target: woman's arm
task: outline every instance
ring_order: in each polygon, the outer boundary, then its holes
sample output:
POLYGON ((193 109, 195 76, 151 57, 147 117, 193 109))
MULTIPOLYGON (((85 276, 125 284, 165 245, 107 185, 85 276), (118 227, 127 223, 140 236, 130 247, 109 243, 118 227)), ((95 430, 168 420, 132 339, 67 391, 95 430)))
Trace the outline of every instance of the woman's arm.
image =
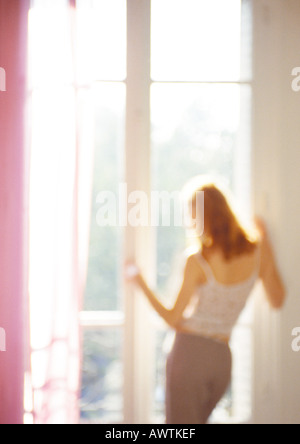
POLYGON ((269 237, 265 226, 262 221, 259 221, 258 227, 261 235, 261 258, 260 277, 262 280, 266 293, 267 298, 274 309, 279 309, 283 306, 285 299, 285 289, 278 269, 273 251, 269 237))
POLYGON ((134 282, 143 292, 154 309, 172 328, 176 328, 176 327, 182 319, 184 311, 190 301, 193 294, 199 281, 199 265, 197 265, 195 258, 192 256, 187 259, 184 273, 183 284, 173 308, 169 309, 163 305, 153 291, 149 288, 142 275, 138 272, 133 278, 129 279, 134 282))

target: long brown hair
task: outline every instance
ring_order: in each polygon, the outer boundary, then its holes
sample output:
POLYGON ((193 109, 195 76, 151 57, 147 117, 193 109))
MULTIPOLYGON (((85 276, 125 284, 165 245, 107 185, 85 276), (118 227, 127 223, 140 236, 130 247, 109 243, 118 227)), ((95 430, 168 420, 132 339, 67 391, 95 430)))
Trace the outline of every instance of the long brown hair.
POLYGON ((204 192, 204 234, 199 238, 203 249, 207 246, 221 250, 225 259, 229 260, 236 256, 253 252, 257 245, 256 239, 252 238, 245 228, 243 228, 224 193, 213 183, 209 183, 196 187, 190 197, 194 205, 198 190, 204 192))

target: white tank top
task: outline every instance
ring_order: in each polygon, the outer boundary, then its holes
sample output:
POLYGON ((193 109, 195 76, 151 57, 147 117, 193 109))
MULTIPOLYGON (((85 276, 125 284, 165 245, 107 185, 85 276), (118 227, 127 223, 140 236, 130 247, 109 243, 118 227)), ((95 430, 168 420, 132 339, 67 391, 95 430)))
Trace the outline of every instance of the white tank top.
POLYGON ((259 275, 259 260, 257 260, 257 266, 253 274, 247 279, 240 283, 230 285, 219 283, 216 279, 210 266, 205 259, 201 255, 200 264, 206 276, 207 280, 204 284, 199 287, 193 299, 193 306, 192 311, 182 322, 181 326, 183 330, 191 333, 217 339, 230 339, 232 331, 241 313, 245 306, 249 296, 254 287, 259 275))

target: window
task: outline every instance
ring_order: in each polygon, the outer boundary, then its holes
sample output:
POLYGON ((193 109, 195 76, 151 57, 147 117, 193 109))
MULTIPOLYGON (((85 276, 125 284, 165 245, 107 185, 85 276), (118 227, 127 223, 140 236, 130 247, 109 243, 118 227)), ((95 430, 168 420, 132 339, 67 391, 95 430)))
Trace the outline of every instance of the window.
MULTIPOLYGON (((151 191, 180 191, 188 179, 199 174, 219 175, 237 198, 244 216, 250 214, 251 98, 251 0, 76 0, 76 79, 72 79, 70 63, 64 56, 64 49, 60 42, 65 30, 59 20, 59 1, 57 4, 54 19, 59 30, 57 41, 49 40, 49 48, 34 59, 41 60, 50 54, 54 43, 60 58, 56 66, 65 66, 64 71, 56 70, 57 78, 37 73, 46 85, 34 85, 33 104, 36 108, 36 119, 39 119, 38 104, 48 81, 53 87, 47 101, 57 103, 60 99, 60 90, 54 86, 75 82, 77 96, 88 119, 89 137, 93 136, 94 152, 94 171, 90 234, 89 266, 83 311, 81 317, 83 344, 83 362, 81 404, 81 422, 86 423, 152 423, 164 421, 164 361, 170 338, 164 326, 140 296, 123 285, 122 265, 125 258, 135 256, 149 279, 167 301, 177 293, 179 283, 175 277, 182 265, 178 259, 186 246, 185 230, 180 227, 133 227, 125 223, 101 223, 100 216, 105 193, 115 197, 119 217, 121 212, 123 184, 128 192, 138 190, 149 195, 151 191)), ((233 339, 235 361, 232 385, 212 420, 221 421, 248 420, 251 414, 251 351, 252 311, 250 306, 241 319, 233 339)), ((48 0, 34 0, 36 7, 43 3, 48 0)), ((42 62, 32 72, 44 69, 42 62)))
MULTIPOLYGON (((121 271, 123 259, 132 254, 141 259, 149 278, 166 299, 177 292, 174 271, 181 265, 175 262, 186 245, 185 231, 177 227, 138 228, 114 226, 101 227, 97 224, 98 196, 102 191, 111 191, 119 198, 119 185, 125 181, 130 190, 179 191, 188 179, 199 174, 220 175, 249 213, 250 192, 251 36, 251 3, 238 0, 173 0, 131 1, 126 5, 125 0, 99 0, 95 1, 78 1, 79 33, 79 46, 82 51, 82 76, 94 77, 95 137, 95 168, 89 268, 84 311, 81 318, 84 331, 84 358, 82 400, 82 420, 100 422, 163 422, 164 408, 164 360, 168 339, 164 326, 139 298, 126 294, 122 284, 121 271), (98 54, 91 58, 85 48, 87 28, 91 46, 90 54, 98 54), (127 59, 124 42, 127 24, 127 59), (143 322, 137 321, 136 312, 143 317, 143 322)), ((236 373, 230 390, 220 405, 218 418, 228 421, 239 416, 244 419, 249 417, 251 409, 251 350, 249 342, 251 337, 251 308, 241 320, 236 332, 234 343, 236 373)))
MULTIPOLYGON (((151 107, 152 186, 160 190, 174 191, 183 187, 187 180, 199 174, 219 175, 240 202, 244 202, 242 209, 244 215, 249 214, 250 184, 251 70, 249 65, 251 21, 250 3, 237 0, 221 1, 217 0, 209 1, 152 0, 151 107)), ((241 319, 233 337, 234 363, 232 386, 218 408, 212 421, 247 421, 251 415, 251 306, 241 319)), ((173 294, 176 287, 170 286, 176 273, 176 261, 186 244, 185 234, 183 229, 159 227, 156 232, 156 256, 158 284, 161 293, 167 295, 173 294)), ((163 405, 160 401, 163 377, 161 373, 157 380, 156 412, 163 413, 163 405)), ((161 347, 157 347, 157 361, 161 363, 161 347)), ((158 344, 163 343, 160 337, 158 344)))
POLYGON ((121 183, 125 181, 124 158, 126 96, 126 40, 127 12, 125 0, 77 0, 78 73, 80 83, 92 85, 91 90, 94 133, 94 172, 91 219, 89 263, 83 311, 81 318, 83 329, 83 359, 81 401, 81 419, 82 423, 90 422, 120 423, 124 421, 123 408, 123 392, 126 381, 124 377, 124 362, 127 358, 124 354, 124 298, 122 286, 122 267, 124 230, 118 224, 102 226, 99 214, 101 207, 101 193, 109 192, 116 196, 121 183))

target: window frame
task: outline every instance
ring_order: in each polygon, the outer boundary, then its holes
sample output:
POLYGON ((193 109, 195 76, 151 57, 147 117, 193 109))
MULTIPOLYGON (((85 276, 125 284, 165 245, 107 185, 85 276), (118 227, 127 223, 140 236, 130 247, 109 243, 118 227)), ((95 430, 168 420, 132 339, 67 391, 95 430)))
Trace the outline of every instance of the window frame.
MULTIPOLYGON (((155 83, 169 83, 222 84, 247 85, 252 91, 253 84, 248 71, 240 81, 152 81, 151 76, 150 62, 151 50, 151 0, 129 0, 127 4, 127 76, 124 81, 120 80, 126 87, 126 123, 124 147, 125 155, 125 164, 124 179, 128 187, 128 193, 135 190, 140 190, 150 196, 151 188, 151 156, 150 99, 151 85, 155 83)), ((123 329, 124 336, 123 347, 124 384, 123 395, 123 415, 124 423, 152 423, 151 408, 153 404, 153 376, 150 363, 154 361, 154 344, 151 332, 152 321, 147 302, 140 296, 139 291, 127 286, 123 283, 122 287, 123 305, 124 311, 104 312, 81 312, 80 317, 80 324, 82 329, 103 330, 114 328, 123 329)), ((155 283, 155 253, 153 246, 155 239, 155 230, 151 227, 142 227, 134 228, 126 225, 123 230, 123 257, 124 261, 129 257, 135 257, 143 270, 149 282, 155 283)), ((241 0, 243 6, 252 8, 252 0, 241 0)))

